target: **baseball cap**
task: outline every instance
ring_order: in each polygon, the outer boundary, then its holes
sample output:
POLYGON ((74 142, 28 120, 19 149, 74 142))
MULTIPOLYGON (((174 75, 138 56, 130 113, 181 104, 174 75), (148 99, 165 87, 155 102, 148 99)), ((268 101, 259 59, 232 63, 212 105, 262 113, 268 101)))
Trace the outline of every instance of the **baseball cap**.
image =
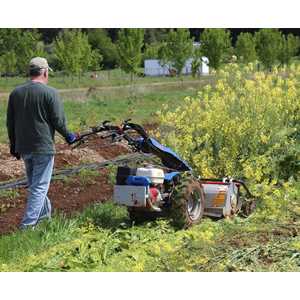
POLYGON ((45 58, 39 57, 35 57, 31 59, 29 64, 29 68, 32 69, 46 69, 46 68, 50 70, 50 71, 54 71, 49 67, 47 60, 45 58))

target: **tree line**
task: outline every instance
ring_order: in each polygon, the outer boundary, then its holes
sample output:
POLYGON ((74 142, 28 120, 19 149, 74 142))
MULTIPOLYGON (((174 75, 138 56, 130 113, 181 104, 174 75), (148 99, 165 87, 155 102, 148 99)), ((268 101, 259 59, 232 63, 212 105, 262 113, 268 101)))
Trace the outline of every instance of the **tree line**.
POLYGON ((91 29, 87 30, 75 29, 61 29, 51 43, 45 43, 40 32, 36 29, 10 29, 1 28, 0 33, 0 73, 6 76, 25 75, 28 62, 33 56, 45 56, 56 71, 61 71, 68 75, 81 77, 86 71, 96 71, 102 69, 111 69, 119 67, 133 76, 138 73, 144 59, 159 59, 161 65, 168 66, 174 74, 180 75, 187 59, 192 58, 192 72, 196 77, 203 55, 209 59, 209 66, 214 69, 219 69, 222 65, 235 59, 241 63, 246 63, 259 61, 263 67, 269 70, 276 66, 290 65, 292 58, 298 54, 300 45, 299 37, 292 34, 284 35, 279 29, 261 29, 254 33, 242 32, 238 35, 235 45, 233 45, 230 29, 205 29, 200 35, 200 43, 195 46, 195 40, 188 29, 147 29, 125 28, 117 31, 116 38, 113 42, 106 29, 91 29))

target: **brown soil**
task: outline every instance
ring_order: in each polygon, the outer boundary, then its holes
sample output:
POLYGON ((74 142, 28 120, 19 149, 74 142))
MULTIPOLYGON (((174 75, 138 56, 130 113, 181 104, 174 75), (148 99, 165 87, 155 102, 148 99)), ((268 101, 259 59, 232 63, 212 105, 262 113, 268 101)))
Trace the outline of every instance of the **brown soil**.
MULTIPOLYGON (((93 203, 106 201, 112 198, 112 187, 108 180, 108 169, 101 169, 98 176, 92 178, 93 182, 83 183, 78 176, 66 181, 62 180, 58 180, 52 181, 48 194, 52 204, 54 212, 62 213, 68 216, 81 211, 86 207, 93 203)), ((90 138, 86 143, 77 148, 72 150, 67 144, 56 144, 55 164, 54 169, 60 169, 85 163, 99 162, 129 153, 131 151, 125 143, 117 143, 111 144, 109 140, 104 140, 96 136, 90 138)), ((25 210, 27 190, 24 188, 17 189, 18 195, 15 199, 11 199, 7 196, 0 195, 0 234, 6 234, 15 231, 20 223, 25 210)), ((0 182, 25 176, 25 170, 23 161, 11 157, 9 153, 9 149, 7 145, 0 145, 0 182)), ((158 124, 147 124, 145 127, 147 131, 155 129, 158 124)))
MULTIPOLYGON (((93 203, 106 201, 112 198, 112 187, 107 180, 108 170, 103 169, 99 171, 99 176, 95 177, 88 183, 83 184, 79 178, 73 177, 69 182, 59 181, 53 181, 51 184, 48 195, 51 200, 54 214, 56 212, 65 214, 67 216, 71 216, 73 213, 82 211, 84 208, 93 203)), ((16 199, 0 199, 1 203, 9 203, 14 205, 0 214, 0 234, 6 234, 15 231, 20 223, 25 210, 27 190, 23 189, 18 189, 19 195, 16 199)))
MULTIPOLYGON (((52 181, 48 194, 52 204, 54 212, 64 213, 68 216, 81 211, 90 204, 97 202, 102 202, 111 199, 112 193, 112 187, 108 181, 108 170, 101 169, 98 176, 94 178, 92 183, 87 183, 83 184, 80 180, 80 178, 74 177, 69 181, 52 181)), ((57 153, 55 157, 55 169, 60 169, 84 163, 99 162, 119 156, 128 153, 129 149, 122 143, 113 144, 96 137, 91 139, 85 144, 73 150, 66 144, 56 144, 57 153)), ((7 197, 0 197, 0 234, 6 234, 15 231, 20 223, 25 209, 27 191, 23 188, 18 189, 19 196, 14 199, 10 199, 7 197)), ((0 150, 1 157, 0 162, 0 181, 4 181, 18 178, 25 175, 24 163, 15 159, 10 156, 8 147, 1 145, 0 150)))
MULTIPOLYGON (((117 156, 128 153, 129 151, 126 145, 122 143, 110 144, 109 142, 98 137, 95 137, 90 139, 87 143, 73 150, 66 144, 57 144, 56 147, 55 164, 54 168, 59 169, 85 163, 100 162, 107 159, 111 159, 117 156)), ((0 145, 0 182, 14 179, 25 176, 25 170, 23 160, 17 160, 10 155, 8 146, 4 145, 0 145)))

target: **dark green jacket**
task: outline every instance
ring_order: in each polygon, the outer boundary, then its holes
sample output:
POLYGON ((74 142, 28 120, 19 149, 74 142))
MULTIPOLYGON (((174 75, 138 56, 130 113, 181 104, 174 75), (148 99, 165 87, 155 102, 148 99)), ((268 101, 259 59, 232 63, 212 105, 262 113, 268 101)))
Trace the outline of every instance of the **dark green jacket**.
POLYGON ((57 91, 53 88, 49 87, 45 84, 29 81, 13 90, 9 97, 7 113, 7 126, 8 134, 11 146, 16 153, 23 154, 37 153, 46 154, 55 154, 54 139, 54 134, 56 129, 65 139, 69 133, 66 126, 66 122, 63 107, 57 91))

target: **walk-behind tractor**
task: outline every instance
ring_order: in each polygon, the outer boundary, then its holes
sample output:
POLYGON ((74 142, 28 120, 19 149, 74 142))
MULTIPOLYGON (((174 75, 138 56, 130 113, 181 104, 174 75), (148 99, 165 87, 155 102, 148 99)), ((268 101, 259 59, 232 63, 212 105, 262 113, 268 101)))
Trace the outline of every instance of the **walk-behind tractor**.
POLYGON ((231 178, 213 179, 205 179, 196 176, 190 166, 173 151, 148 135, 142 126, 132 123, 128 119, 120 126, 112 125, 107 121, 80 135, 74 146, 75 147, 85 141, 90 135, 97 134, 102 138, 111 138, 113 142, 126 141, 129 147, 134 151, 150 154, 160 159, 160 165, 148 164, 133 167, 125 166, 119 166, 117 170, 116 181, 114 188, 113 199, 115 203, 126 206, 128 210, 130 218, 136 222, 146 218, 151 218, 163 215, 171 217, 175 225, 185 228, 200 221, 204 214, 215 218, 230 217, 240 213, 245 216, 251 213, 255 207, 254 199, 243 181, 231 178), (100 136, 101 131, 107 133, 100 136))

